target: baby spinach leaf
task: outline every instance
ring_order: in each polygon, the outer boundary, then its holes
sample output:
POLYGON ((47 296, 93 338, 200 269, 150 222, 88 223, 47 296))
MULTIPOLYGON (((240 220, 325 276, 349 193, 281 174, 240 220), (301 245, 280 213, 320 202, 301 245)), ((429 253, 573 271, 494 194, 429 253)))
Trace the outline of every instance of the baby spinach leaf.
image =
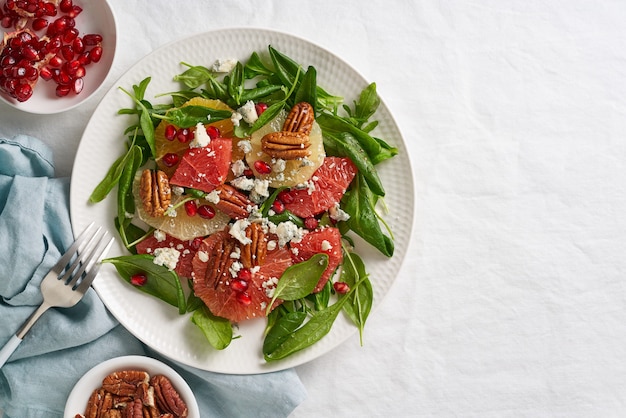
POLYGON ((118 182, 117 207, 117 214, 119 222, 119 233, 126 248, 129 248, 129 241, 125 233, 127 227, 132 220, 126 215, 135 213, 135 206, 132 191, 132 186, 136 172, 142 164, 143 160, 141 148, 134 144, 129 151, 129 157, 118 182))
POLYGON ((111 166, 103 179, 99 183, 92 192, 89 198, 89 202, 94 203, 102 201, 118 182, 120 177, 121 177, 128 154, 124 154, 118 158, 111 166))
POLYGON ((377 249, 383 254, 390 258, 393 254, 394 248, 393 240, 382 232, 374 206, 375 201, 375 197, 367 186, 366 182, 361 174, 357 174, 354 180, 351 189, 344 195, 342 207, 351 217, 346 221, 349 228, 377 249))
POLYGON ((232 325, 229 320, 213 315, 206 306, 201 306, 200 308, 194 311, 191 320, 195 325, 199 327, 202 332, 211 346, 218 350, 222 350, 228 347, 233 337, 232 325))
POLYGON ((139 290, 158 298, 173 306, 178 307, 181 314, 186 312, 186 299, 179 279, 177 274, 163 266, 158 265, 153 262, 154 256, 146 254, 139 255, 131 255, 105 259, 101 261, 113 264, 122 278, 129 283, 133 275, 138 274, 145 274, 147 278, 146 283, 142 286, 134 286, 139 290))
POLYGON ((268 76, 273 74, 273 71, 267 68, 260 58, 257 52, 253 52, 250 57, 244 68, 244 74, 246 79, 251 79, 258 76, 268 76))
POLYGON ((268 314, 271 307, 277 299, 292 300, 303 298, 312 292, 322 275, 328 265, 328 255, 324 253, 319 253, 314 255, 309 259, 291 266, 286 269, 280 278, 276 287, 271 303, 268 304, 268 314))
POLYGON ((199 87, 207 82, 214 77, 211 71, 207 68, 203 66, 191 66, 188 64, 184 63, 182 64, 190 67, 187 70, 180 74, 174 76, 174 80, 182 83, 189 88, 194 89, 199 87))
POLYGON ((364 279, 353 293, 343 296, 350 299, 344 306, 344 310, 348 316, 355 324, 359 329, 361 344, 363 344, 363 332, 366 320, 370 313, 373 302, 373 291, 372 286, 365 269, 365 266, 361 258, 356 253, 346 253, 346 258, 343 265, 339 280, 345 282, 352 288, 359 280, 364 279))
POLYGON ((169 121, 169 122, 178 127, 185 128, 193 127, 200 123, 206 124, 207 123, 227 119, 231 117, 231 112, 226 110, 220 110, 198 105, 192 105, 172 109, 163 116, 159 115, 158 118, 169 121))
POLYGON ((244 78, 243 67, 241 63, 237 61, 237 63, 229 75, 225 77, 228 92, 235 105, 238 106, 243 103, 242 99, 242 95, 244 91, 244 78))
POLYGON ((308 102, 313 108, 316 115, 317 110, 317 90, 316 77, 317 73, 315 67, 309 66, 306 73, 304 75, 303 79, 295 93, 295 99, 293 104, 304 102, 308 102))
POLYGON ((302 325, 307 316, 307 313, 303 311, 296 311, 294 312, 288 312, 280 316, 278 316, 276 320, 272 325, 264 340, 263 347, 262 349, 264 354, 269 354, 275 351, 296 329, 302 325))

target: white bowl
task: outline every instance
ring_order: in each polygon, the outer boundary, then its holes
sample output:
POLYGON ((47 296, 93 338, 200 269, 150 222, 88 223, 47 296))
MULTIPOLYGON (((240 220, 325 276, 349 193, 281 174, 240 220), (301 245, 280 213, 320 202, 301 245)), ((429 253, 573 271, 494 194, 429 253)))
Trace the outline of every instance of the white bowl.
MULTIPOLYGON (((71 93, 65 97, 57 97, 55 93, 56 84, 52 81, 46 81, 40 78, 33 91, 33 95, 26 102, 20 102, 3 92, 0 92, 0 99, 15 108, 32 114, 53 114, 63 112, 75 108, 90 98, 100 89, 108 75, 113 64, 116 52, 117 36, 117 26, 114 14, 107 0, 74 0, 74 4, 80 6, 83 10, 76 18, 76 27, 80 32, 81 36, 86 34, 97 33, 103 36, 102 46, 103 54, 100 62, 88 64, 86 68, 87 72, 85 77, 83 90, 78 94, 71 93)), ((13 29, 4 29, 9 33, 13 29)), ((57 17, 48 19, 51 21, 57 17)))
POLYGON ((151 376, 161 374, 169 378, 172 384, 188 407, 188 418, 199 418, 200 414, 196 399, 191 389, 185 380, 173 369, 169 366, 153 358, 142 356, 124 356, 108 360, 96 366, 89 371, 76 383, 67 400, 64 412, 64 418, 73 418, 78 414, 84 413, 89 398, 94 390, 102 386, 103 379, 112 372, 126 370, 141 370, 146 372, 151 376))

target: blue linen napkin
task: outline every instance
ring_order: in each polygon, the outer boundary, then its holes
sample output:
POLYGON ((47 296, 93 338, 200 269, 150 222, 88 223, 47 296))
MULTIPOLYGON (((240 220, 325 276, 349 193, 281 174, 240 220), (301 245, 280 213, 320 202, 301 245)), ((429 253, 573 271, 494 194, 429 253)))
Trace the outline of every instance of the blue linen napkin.
MULTIPOLYGON (((117 356, 137 354, 158 358, 176 369, 188 382, 196 395, 202 417, 242 416, 271 417, 287 416, 306 396, 305 390, 294 370, 247 376, 216 374, 177 364, 160 356, 145 346, 121 326, 106 309, 94 291, 90 290, 77 306, 67 309, 51 309, 39 320, 0 372, 0 408, 7 418, 61 418, 66 399, 77 380, 86 372, 98 363, 117 356)), ((42 300, 38 284, 73 240, 69 214, 69 178, 55 178, 51 150, 40 140, 23 135, 10 139, 0 139, 0 236, 2 240, 0 261, 0 347, 8 340, 42 300)))

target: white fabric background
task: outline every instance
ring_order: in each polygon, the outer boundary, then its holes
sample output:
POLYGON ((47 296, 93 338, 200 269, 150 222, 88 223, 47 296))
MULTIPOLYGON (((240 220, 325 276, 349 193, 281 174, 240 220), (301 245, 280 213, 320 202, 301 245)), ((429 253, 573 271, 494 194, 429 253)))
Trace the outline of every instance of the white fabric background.
MULTIPOLYGON (((226 27, 255 27, 275 29, 303 37, 339 55, 377 85, 378 90, 396 118, 410 150, 416 185, 416 221, 409 255, 392 291, 368 323, 364 348, 354 339, 318 359, 297 369, 310 395, 292 417, 334 416, 601 417, 626 415, 626 296, 624 251, 626 247, 626 3, 622 1, 421 1, 357 0, 277 1, 168 1, 110 0, 119 21, 119 54, 108 85, 145 54, 168 42, 204 30, 226 27)), ((0 135, 24 133, 44 139, 54 147, 59 174, 69 176, 78 140, 99 98, 95 98, 81 108, 61 115, 34 117, 0 104, 0 135)))

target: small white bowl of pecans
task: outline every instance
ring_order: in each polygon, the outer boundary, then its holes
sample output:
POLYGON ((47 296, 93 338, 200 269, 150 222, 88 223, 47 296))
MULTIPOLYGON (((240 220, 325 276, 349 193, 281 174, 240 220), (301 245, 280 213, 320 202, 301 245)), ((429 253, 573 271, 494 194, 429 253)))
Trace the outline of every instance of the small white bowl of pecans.
POLYGON ((0 0, 0 41, 0 100, 19 110, 35 114, 55 114, 74 108, 93 96, 104 83, 112 67, 116 51, 117 33, 115 17, 107 0, 0 0))
POLYGON ((153 358, 142 356, 124 356, 111 359, 96 366, 86 373, 76 384, 69 396, 65 407, 64 418, 80 418, 92 416, 131 417, 153 417, 168 416, 178 418, 200 418, 198 405, 191 389, 184 379, 171 367, 153 358))

